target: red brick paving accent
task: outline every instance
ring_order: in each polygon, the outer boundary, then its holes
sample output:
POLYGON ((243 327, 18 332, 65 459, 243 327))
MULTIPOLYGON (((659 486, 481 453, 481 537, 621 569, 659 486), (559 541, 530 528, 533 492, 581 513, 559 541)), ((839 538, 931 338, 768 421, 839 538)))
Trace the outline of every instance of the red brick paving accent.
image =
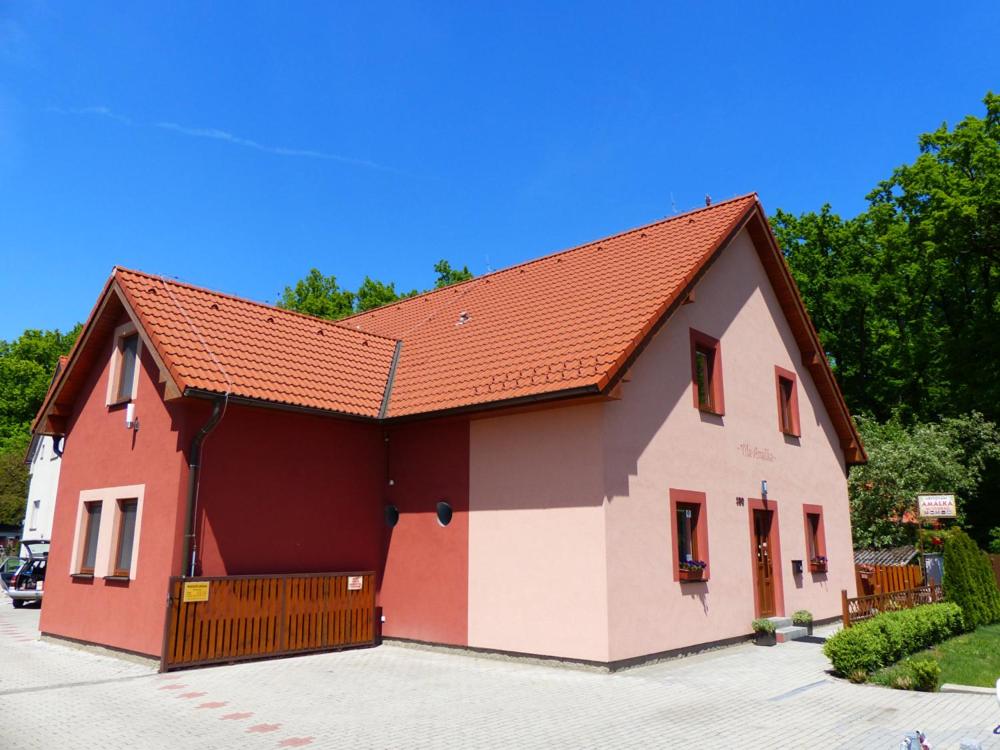
POLYGON ((294 737, 283 740, 277 744, 281 748, 288 747, 301 747, 312 743, 315 738, 311 736, 307 737, 294 737))
POLYGON ((260 733, 277 731, 282 726, 279 724, 259 724, 248 728, 245 732, 250 733, 260 733))
POLYGON ((172 684, 170 685, 165 685, 159 688, 161 690, 173 690, 182 689, 186 687, 186 685, 180 684, 172 684))
POLYGON ((240 720, 251 717, 253 714, 253 712, 237 712, 224 715, 219 718, 222 720, 240 720))
POLYGON ((219 708, 225 706, 229 702, 223 701, 215 701, 203 703, 197 706, 198 709, 212 709, 219 708))
POLYGON ((189 699, 201 697, 207 695, 207 692, 201 691, 203 692, 190 692, 178 695, 177 698, 189 699))

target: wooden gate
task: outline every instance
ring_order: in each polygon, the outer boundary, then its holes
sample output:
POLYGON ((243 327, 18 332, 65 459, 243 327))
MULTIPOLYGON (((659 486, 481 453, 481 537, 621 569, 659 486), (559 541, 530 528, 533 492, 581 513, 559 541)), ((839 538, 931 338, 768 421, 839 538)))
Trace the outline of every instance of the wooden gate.
POLYGON ((365 572, 181 578, 170 578, 161 671, 200 665, 338 649, 355 646, 373 645, 375 638, 374 607, 374 573, 365 572))
POLYGON ((870 565, 863 564, 855 566, 857 590, 858 596, 868 596, 910 590, 926 584, 923 568, 919 565, 870 565))

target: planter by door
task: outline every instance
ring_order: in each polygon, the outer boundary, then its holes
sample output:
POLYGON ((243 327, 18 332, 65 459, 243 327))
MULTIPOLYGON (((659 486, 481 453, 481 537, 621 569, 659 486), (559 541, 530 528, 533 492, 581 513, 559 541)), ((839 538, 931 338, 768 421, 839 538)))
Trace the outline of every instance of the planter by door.
POLYGON ((772 646, 776 645, 776 635, 772 633, 757 632, 755 635, 755 644, 761 646, 772 646))

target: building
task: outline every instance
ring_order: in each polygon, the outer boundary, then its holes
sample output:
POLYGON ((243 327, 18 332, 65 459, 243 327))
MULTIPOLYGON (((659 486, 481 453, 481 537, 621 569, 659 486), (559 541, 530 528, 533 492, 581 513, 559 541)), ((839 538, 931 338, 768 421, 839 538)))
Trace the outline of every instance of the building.
MULTIPOLYGON (((38 540, 49 540, 51 533, 59 477, 60 461, 62 450, 62 438, 43 435, 34 433, 25 460, 29 470, 29 485, 25 516, 22 526, 22 537, 25 541, 38 540)), ((60 357, 53 375, 53 384, 68 360, 68 357, 60 357)))
POLYGON ((336 322, 320 320, 126 269, 115 269, 35 424, 38 434, 66 436, 41 629, 50 634, 156 656, 161 648, 168 576, 375 570, 384 637, 612 664, 746 637, 752 618, 808 608, 818 620, 840 614, 840 589, 855 589, 846 477, 849 465, 865 461, 863 447, 756 195, 747 195, 336 322))

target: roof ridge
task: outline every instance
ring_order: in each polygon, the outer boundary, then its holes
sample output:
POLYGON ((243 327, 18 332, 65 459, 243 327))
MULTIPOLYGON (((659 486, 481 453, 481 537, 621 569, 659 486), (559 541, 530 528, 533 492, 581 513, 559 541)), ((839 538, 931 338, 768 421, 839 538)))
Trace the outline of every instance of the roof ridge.
POLYGON ((205 293, 210 295, 248 304, 267 310, 298 317, 342 328, 357 333, 361 333, 394 342, 398 339, 385 335, 340 325, 340 320, 333 320, 303 313, 228 293, 215 290, 187 282, 157 274, 121 266, 116 264, 113 269, 113 277, 120 271, 140 276, 165 283, 205 293))
MULTIPOLYGON (((398 306, 448 290, 453 290, 459 287, 468 286, 485 279, 562 255, 615 239, 700 213, 713 210, 734 202, 751 198, 759 201, 756 191, 726 199, 711 205, 693 209, 655 221, 625 230, 577 245, 534 258, 463 281, 427 291, 413 296, 400 299, 373 309, 355 313, 335 322, 341 326, 350 327, 345 324, 356 318, 398 306)), ((357 328, 351 330, 363 330, 357 328)))

